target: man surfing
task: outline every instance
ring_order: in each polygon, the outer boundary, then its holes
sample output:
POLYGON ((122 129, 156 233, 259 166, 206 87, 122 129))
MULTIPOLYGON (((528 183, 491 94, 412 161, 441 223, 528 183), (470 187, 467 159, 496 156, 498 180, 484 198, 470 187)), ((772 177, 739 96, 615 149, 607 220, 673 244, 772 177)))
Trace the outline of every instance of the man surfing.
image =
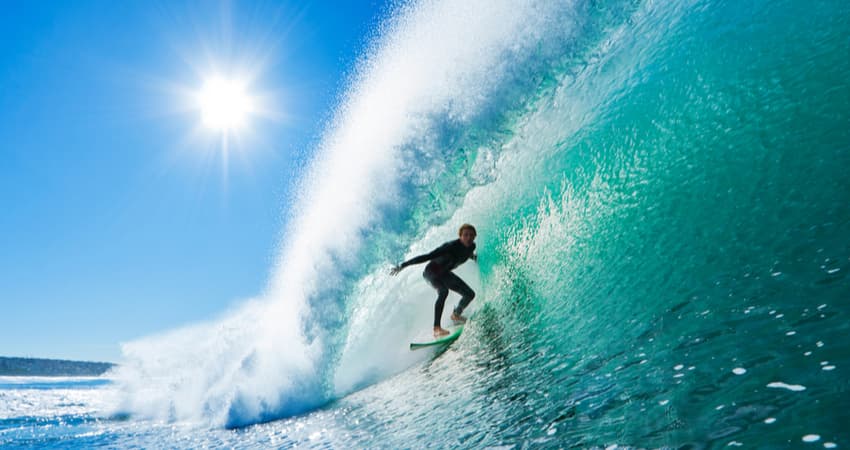
POLYGON ((450 334, 448 330, 441 327, 441 317, 449 290, 459 293, 462 297, 459 303, 452 312, 451 319, 457 323, 466 323, 466 318, 461 315, 463 311, 475 297, 475 292, 460 278, 451 271, 469 259, 477 262, 477 256, 474 252, 476 248, 474 241, 477 235, 475 228, 469 224, 463 224, 458 231, 459 239, 445 243, 428 254, 417 256, 396 266, 390 271, 390 275, 396 276, 405 267, 430 261, 423 272, 423 276, 437 291, 437 299, 435 305, 435 309, 433 333, 435 338, 450 334))

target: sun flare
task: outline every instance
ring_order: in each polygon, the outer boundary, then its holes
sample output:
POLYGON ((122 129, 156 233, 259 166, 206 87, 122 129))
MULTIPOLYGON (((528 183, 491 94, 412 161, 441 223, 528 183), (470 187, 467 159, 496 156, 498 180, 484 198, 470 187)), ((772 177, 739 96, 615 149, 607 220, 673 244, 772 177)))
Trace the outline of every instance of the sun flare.
POLYGON ((213 77, 206 80, 197 95, 198 107, 200 111, 203 125, 210 129, 223 132, 234 131, 245 126, 248 118, 252 114, 254 105, 251 97, 247 91, 244 83, 238 80, 233 80, 220 77, 213 77))

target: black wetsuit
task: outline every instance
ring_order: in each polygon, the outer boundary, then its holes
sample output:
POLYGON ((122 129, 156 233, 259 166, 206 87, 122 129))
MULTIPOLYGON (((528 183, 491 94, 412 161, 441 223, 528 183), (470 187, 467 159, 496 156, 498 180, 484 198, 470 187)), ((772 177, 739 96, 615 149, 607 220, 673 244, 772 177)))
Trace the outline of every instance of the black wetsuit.
POLYGON ((430 253, 415 257, 401 264, 401 268, 429 261, 423 273, 423 277, 439 292, 435 306, 434 327, 440 326, 440 321, 449 290, 459 293, 462 297, 460 302, 455 308, 453 312, 459 315, 475 297, 475 293, 465 282, 451 271, 473 256, 476 247, 474 243, 468 248, 458 239, 447 242, 430 253))

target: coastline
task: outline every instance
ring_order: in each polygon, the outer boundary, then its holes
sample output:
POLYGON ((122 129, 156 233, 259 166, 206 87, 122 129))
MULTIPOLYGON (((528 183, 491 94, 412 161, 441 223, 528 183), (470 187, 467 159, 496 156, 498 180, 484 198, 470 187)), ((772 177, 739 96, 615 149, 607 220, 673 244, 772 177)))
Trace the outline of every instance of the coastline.
POLYGON ((13 376, 36 377, 64 377, 101 376, 117 365, 110 362, 79 361, 55 359, 12 357, 0 356, 0 376, 9 377, 13 376))

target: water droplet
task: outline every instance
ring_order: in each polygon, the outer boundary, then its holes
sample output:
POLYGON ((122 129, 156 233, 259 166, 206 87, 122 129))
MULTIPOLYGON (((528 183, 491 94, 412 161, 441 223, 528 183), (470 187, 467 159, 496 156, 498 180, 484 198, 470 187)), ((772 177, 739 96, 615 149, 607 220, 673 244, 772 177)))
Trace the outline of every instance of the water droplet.
POLYGON ((772 417, 771 417, 764 419, 764 423, 768 424, 772 424, 776 422, 776 419, 772 417))
POLYGON ((732 372, 737 375, 742 375, 746 373, 748 371, 744 368, 739 367, 733 369, 732 372))
POLYGON ((801 385, 795 385, 787 384, 783 382, 772 382, 768 384, 767 383, 767 387, 774 388, 781 388, 786 389, 797 392, 802 391, 806 389, 806 387, 801 385))
POLYGON ((819 440, 820 440, 820 436, 815 434, 811 434, 803 436, 802 440, 805 442, 815 442, 819 440))

